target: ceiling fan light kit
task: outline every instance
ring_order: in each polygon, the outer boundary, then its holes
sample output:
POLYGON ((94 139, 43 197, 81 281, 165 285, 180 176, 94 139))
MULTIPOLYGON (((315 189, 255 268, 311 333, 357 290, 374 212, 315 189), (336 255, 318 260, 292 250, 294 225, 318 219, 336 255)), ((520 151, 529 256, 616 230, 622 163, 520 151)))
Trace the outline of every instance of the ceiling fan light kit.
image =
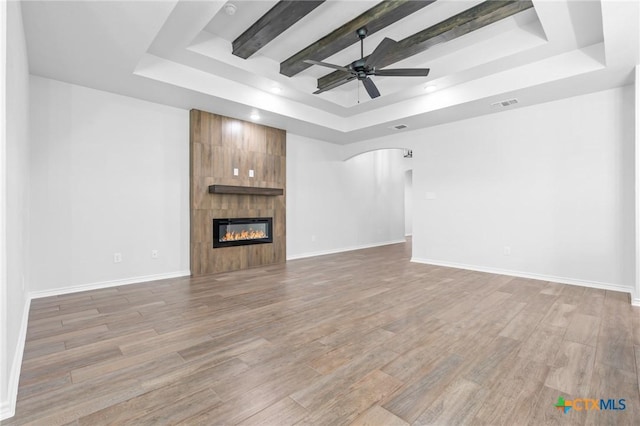
POLYGON ((368 32, 365 26, 357 30, 356 33, 360 40, 361 58, 354 61, 350 64, 346 66, 341 66, 329 63, 308 59, 303 62, 313 65, 316 65, 334 69, 345 73, 344 77, 333 84, 318 90, 313 94, 318 94, 332 89, 354 79, 361 81, 371 99, 380 97, 380 93, 370 76, 407 77, 425 77, 430 73, 428 68, 377 69, 377 64, 381 63, 389 52, 397 47, 397 42, 389 38, 384 38, 381 42, 368 57, 364 58, 364 48, 363 44, 368 32))

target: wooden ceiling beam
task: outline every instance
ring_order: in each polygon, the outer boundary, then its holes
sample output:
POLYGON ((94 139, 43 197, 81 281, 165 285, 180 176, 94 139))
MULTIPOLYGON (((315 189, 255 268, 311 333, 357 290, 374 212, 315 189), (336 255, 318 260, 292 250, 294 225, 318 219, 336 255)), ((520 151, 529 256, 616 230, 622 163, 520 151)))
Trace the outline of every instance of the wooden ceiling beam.
POLYGON ((366 27, 369 35, 374 33, 428 5, 436 0, 396 0, 394 1, 383 1, 342 26, 336 29, 324 37, 303 49, 284 61, 280 65, 280 73, 290 77, 312 66, 302 61, 308 59, 320 61, 359 41, 356 31, 362 27, 366 27))
MULTIPOLYGON (((388 53, 378 64, 377 68, 382 68, 405 59, 422 52, 435 45, 452 40, 508 17, 533 7, 532 0, 520 0, 500 1, 490 0, 482 3, 404 39, 398 42, 397 49, 388 53)), ((334 88, 340 86, 339 81, 346 78, 350 75, 342 71, 335 71, 318 79, 318 93, 327 90, 324 88, 334 88)))
POLYGON ((285 1, 280 1, 242 34, 232 42, 233 49, 231 53, 244 59, 248 58, 259 50, 316 8, 326 0, 285 1))

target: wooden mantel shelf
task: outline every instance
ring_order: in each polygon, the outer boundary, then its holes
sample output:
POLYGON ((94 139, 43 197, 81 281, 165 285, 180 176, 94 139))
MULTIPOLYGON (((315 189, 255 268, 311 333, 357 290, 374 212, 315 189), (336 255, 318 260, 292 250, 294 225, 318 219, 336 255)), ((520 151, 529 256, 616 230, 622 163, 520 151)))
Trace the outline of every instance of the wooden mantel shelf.
POLYGON ((251 195, 259 195, 274 196, 283 195, 284 191, 282 188, 274 188, 252 187, 239 186, 221 185, 209 185, 209 193, 214 194, 228 194, 251 195))

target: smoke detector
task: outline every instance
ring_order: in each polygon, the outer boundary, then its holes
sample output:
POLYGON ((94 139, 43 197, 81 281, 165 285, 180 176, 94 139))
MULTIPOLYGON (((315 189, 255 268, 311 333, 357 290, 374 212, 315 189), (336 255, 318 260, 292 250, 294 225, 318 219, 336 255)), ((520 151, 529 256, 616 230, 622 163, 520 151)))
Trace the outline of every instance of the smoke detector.
POLYGON ((236 12, 237 11, 237 7, 233 4, 231 3, 227 3, 224 7, 223 9, 225 13, 229 16, 233 16, 236 12))

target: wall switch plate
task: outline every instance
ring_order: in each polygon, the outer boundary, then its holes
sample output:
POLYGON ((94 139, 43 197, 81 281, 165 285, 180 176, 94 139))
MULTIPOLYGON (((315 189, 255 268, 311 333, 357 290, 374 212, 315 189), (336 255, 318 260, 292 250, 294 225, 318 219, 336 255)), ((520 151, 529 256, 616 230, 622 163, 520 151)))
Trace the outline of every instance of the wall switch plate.
POLYGON ((506 256, 512 255, 511 254, 511 247, 507 246, 505 246, 503 250, 503 254, 506 256))
POLYGON ((237 168, 233 168, 233 174, 234 176, 238 176, 239 174, 239 169, 237 168))
POLYGON ((116 263, 121 263, 122 261, 122 254, 120 253, 114 253, 113 256, 113 262, 116 263))
POLYGON ((249 170, 249 177, 252 178, 254 177, 254 170, 249 170))
POLYGON ((314 242, 316 241, 316 235, 312 235, 311 237, 311 241, 314 242))
POLYGON ((154 259, 158 259, 159 255, 159 254, 158 250, 152 250, 151 253, 151 258, 154 259))

